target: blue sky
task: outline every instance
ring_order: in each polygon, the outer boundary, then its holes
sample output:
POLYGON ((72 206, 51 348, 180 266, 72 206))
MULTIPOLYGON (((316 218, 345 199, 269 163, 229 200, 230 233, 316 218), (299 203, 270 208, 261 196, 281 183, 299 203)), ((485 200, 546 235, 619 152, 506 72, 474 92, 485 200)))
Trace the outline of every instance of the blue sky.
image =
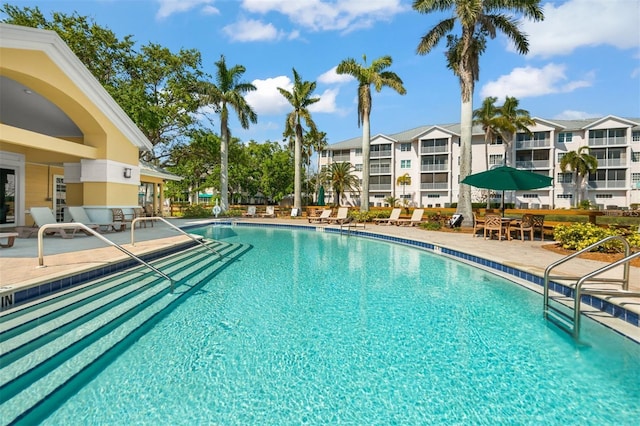
MULTIPOLYGON (((304 80, 318 82, 315 94, 322 99, 311 110, 319 130, 326 132, 330 144, 362 135, 357 123, 356 80, 335 74, 335 67, 343 60, 351 57, 362 63, 363 54, 370 60, 389 54, 394 62, 389 69, 400 76, 407 91, 404 97, 389 89, 373 95, 371 133, 394 133, 427 124, 456 123, 460 116, 460 93, 458 80, 445 65, 444 42, 432 53, 421 57, 415 53, 420 37, 447 15, 423 15, 411 10, 411 0, 67 0, 28 1, 8 1, 12 5, 38 7, 49 19, 54 11, 90 16, 100 25, 112 29, 120 38, 130 34, 138 44, 157 43, 174 51, 195 48, 202 53, 204 71, 213 74, 220 55, 225 55, 228 67, 238 64, 246 66, 245 80, 253 83, 259 89, 246 97, 258 115, 258 123, 243 131, 235 120, 230 123, 232 134, 244 141, 281 141, 285 117, 291 108, 276 87, 291 88, 294 67, 304 80)), ((488 96, 516 96, 532 116, 548 119, 566 119, 595 117, 609 114, 640 118, 640 0, 553 0, 543 3, 545 20, 538 23, 523 21, 522 28, 529 36, 530 51, 527 56, 518 55, 502 35, 490 41, 480 63, 480 79, 475 86, 474 109, 488 96)), ((214 131, 219 132, 217 116, 213 116, 214 131)))

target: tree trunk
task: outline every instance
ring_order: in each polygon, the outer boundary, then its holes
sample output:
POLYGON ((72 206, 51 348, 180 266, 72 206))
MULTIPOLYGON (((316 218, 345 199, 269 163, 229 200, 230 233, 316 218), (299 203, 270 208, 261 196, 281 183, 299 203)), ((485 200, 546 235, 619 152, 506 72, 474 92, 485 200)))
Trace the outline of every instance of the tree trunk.
MULTIPOLYGON (((472 127, 472 119, 473 109, 471 97, 465 102, 464 97, 461 106, 461 129, 460 164, 460 182, 471 173, 471 168, 472 154, 471 149, 472 127)), ((462 225, 470 227, 473 226, 473 220, 471 198, 471 189, 469 185, 461 183, 459 189, 459 195, 456 213, 463 215, 463 221, 462 225)))
POLYGON ((294 206, 292 207, 299 209, 298 211, 300 212, 302 207, 301 190, 302 185, 301 182, 301 174, 302 152, 301 146, 302 136, 302 129, 300 125, 297 125, 295 131, 294 163, 294 206))
POLYGON ((226 114, 222 113, 221 116, 221 149, 220 147, 221 159, 220 184, 220 207, 222 212, 227 211, 229 206, 228 199, 228 156, 229 134, 227 126, 227 121, 226 114))
POLYGON ((362 177, 362 187, 360 209, 363 212, 369 212, 369 191, 370 169, 370 111, 364 111, 362 124, 363 128, 362 145, 362 158, 363 162, 362 177))

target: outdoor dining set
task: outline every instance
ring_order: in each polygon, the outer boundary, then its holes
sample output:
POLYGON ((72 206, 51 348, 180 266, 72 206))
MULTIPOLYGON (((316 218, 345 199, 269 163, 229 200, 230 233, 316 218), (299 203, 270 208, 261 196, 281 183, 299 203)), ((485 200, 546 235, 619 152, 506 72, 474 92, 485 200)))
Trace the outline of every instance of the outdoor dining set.
POLYGON ((498 240, 512 240, 513 237, 524 241, 527 236, 530 241, 534 241, 534 234, 538 232, 541 240, 544 240, 544 215, 525 214, 520 218, 504 217, 497 214, 488 214, 481 218, 474 213, 474 223, 473 236, 477 236, 478 231, 483 231, 483 235, 485 239, 491 239, 496 236, 498 240))

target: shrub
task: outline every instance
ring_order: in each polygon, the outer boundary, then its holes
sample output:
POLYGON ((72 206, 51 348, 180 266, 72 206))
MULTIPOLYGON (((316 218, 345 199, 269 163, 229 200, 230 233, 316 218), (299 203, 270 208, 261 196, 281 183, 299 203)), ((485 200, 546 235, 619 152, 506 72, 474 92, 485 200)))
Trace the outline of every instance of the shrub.
MULTIPOLYGON (((373 217, 380 217, 379 214, 371 212, 366 212, 358 210, 350 210, 349 213, 349 217, 350 217, 360 222, 367 222, 371 221, 373 217)), ((381 217, 389 217, 384 215, 381 217)))
MULTIPOLYGON (((554 239, 560 243, 563 248, 571 250, 581 250, 607 237, 611 236, 620 235, 625 237, 631 246, 640 247, 640 234, 636 232, 630 232, 622 229, 604 228, 598 226, 590 223, 575 223, 570 225, 557 225, 554 229, 554 239)), ((616 240, 602 244, 591 251, 596 251, 612 253, 618 253, 623 251, 623 244, 616 240)))
POLYGON ((427 222, 423 222, 419 224, 419 228, 420 227, 426 230, 432 230, 436 231, 441 229, 442 225, 439 221, 429 221, 427 222))
POLYGON ((210 217, 212 214, 211 210, 202 206, 203 205, 195 204, 186 207, 183 211, 183 218, 201 218, 210 217))

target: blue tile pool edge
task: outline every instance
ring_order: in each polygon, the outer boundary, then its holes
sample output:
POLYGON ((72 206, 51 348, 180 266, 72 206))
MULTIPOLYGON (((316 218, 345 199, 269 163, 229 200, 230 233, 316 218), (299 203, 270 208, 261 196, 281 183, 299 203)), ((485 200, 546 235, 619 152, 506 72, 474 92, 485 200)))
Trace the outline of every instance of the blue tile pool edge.
MULTIPOLYGON (((541 276, 474 255, 469 254, 427 242, 385 235, 359 230, 348 230, 350 235, 368 238, 401 244, 429 251, 436 254, 444 255, 480 267, 485 270, 498 272, 524 281, 542 289, 544 280, 541 276)), ((623 307, 593 295, 584 295, 581 302, 613 317, 624 321, 636 327, 640 327, 640 315, 623 307)), ((224 225, 255 227, 269 227, 306 230, 313 230, 337 234, 344 234, 348 232, 339 228, 320 227, 312 225, 272 224, 262 222, 258 223, 230 221, 223 222, 213 222, 208 225, 224 225)), ((574 289, 550 280, 549 286, 550 290, 569 297, 573 296, 574 289)), ((513 280, 511 281, 530 290, 535 291, 513 280)), ((195 228, 207 225, 200 224, 188 227, 195 228)), ((602 324, 609 328, 606 324, 602 324)))

